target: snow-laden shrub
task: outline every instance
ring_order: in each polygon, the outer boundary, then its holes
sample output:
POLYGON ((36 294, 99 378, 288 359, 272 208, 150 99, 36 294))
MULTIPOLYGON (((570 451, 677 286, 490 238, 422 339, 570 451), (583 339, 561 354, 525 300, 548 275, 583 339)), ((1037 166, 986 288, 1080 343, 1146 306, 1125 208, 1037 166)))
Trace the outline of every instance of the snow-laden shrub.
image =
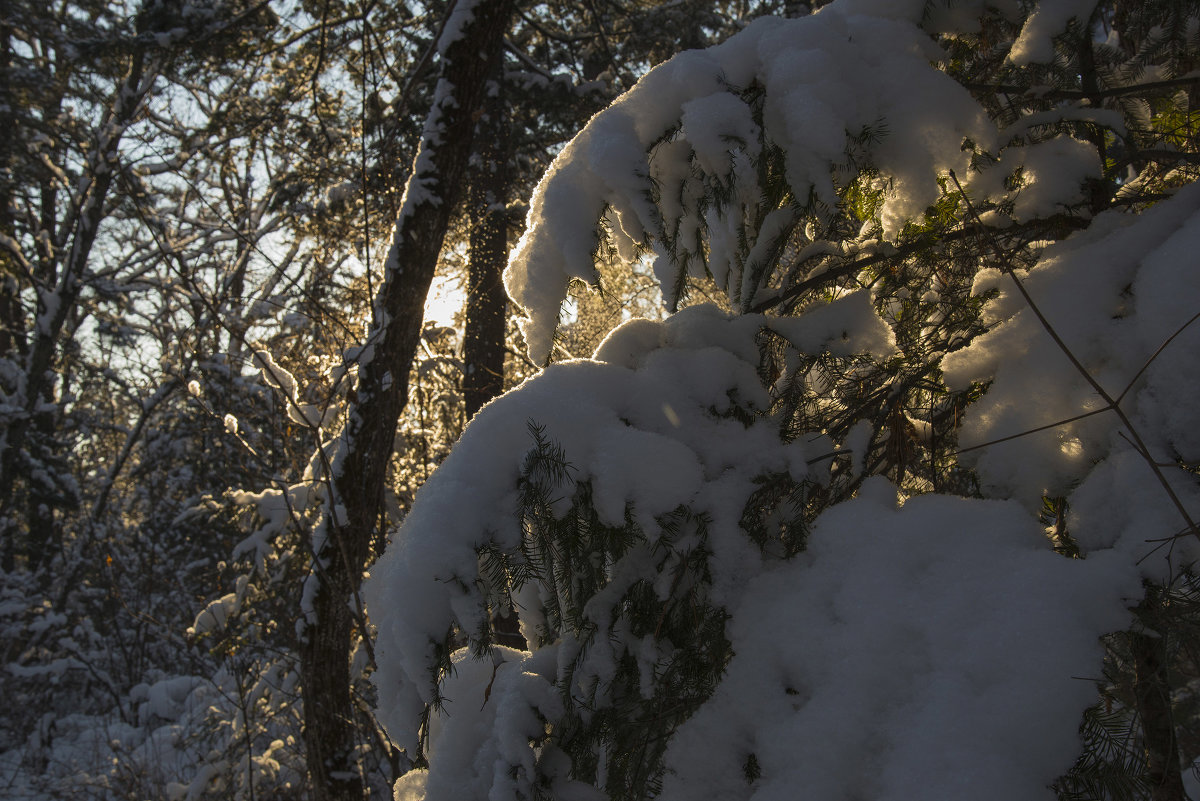
MULTIPOLYGON (((662 323, 634 320, 615 330, 590 359, 556 364, 483 410, 421 493, 366 586, 377 642, 380 718, 419 766, 396 783, 398 799, 651 798, 1045 798, 1082 751, 1079 726, 1105 659, 1101 635, 1140 623, 1120 649, 1109 639, 1108 665, 1143 690, 1167 688, 1166 651, 1154 641, 1166 595, 1141 583, 1170 581, 1200 553, 1194 447, 1198 297, 1186 251, 1200 224, 1200 200, 1186 171, 1118 174, 1110 153, 1154 140, 1155 113, 1074 91, 1076 41, 1097 4, 1056 4, 1044 14, 964 4, 836 2, 810 18, 759 21, 721 46, 668 61, 588 124, 544 176, 505 283, 529 314, 524 331, 536 359, 549 352, 562 298, 572 279, 591 280, 604 258, 639 259, 649 251, 668 306, 684 305, 687 280, 710 279, 726 294, 732 316, 709 306, 686 307, 662 323), (496 647, 493 617, 515 608, 529 650, 496 647), (1029 88, 968 92, 980 76, 1029 88)), ((1154 714, 1113 682, 1105 703, 1138 712, 1145 777, 1180 781, 1154 714)), ((1103 78, 1130 93, 1116 47, 1104 51, 1103 78)), ((1095 759, 1079 761, 1061 793, 1089 783, 1095 759)))

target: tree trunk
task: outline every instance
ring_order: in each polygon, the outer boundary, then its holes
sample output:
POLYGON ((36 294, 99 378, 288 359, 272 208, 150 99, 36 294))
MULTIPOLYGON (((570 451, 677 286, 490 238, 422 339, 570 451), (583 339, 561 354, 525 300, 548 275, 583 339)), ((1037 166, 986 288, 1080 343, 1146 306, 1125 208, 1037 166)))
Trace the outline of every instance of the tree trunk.
MULTIPOLYGON (((485 0, 473 4, 471 18, 462 26, 460 36, 446 48, 438 86, 393 235, 373 323, 360 359, 358 384, 332 480, 333 492, 325 521, 314 538, 310 601, 300 650, 305 709, 305 746, 312 801, 359 801, 365 792, 357 753, 349 668, 360 581, 384 517, 385 482, 399 416, 407 400, 410 368, 419 343, 425 301, 451 215, 459 199, 471 150, 473 116, 483 103, 488 69, 503 42, 514 0, 485 0)), ((459 0, 454 14, 466 13, 469 0, 459 0)))
POLYGON ((485 104, 475 130, 475 156, 471 162, 469 200, 470 224, 467 301, 463 349, 463 388, 466 420, 470 420, 479 409, 503 390, 505 346, 506 296, 502 281, 502 275, 507 259, 508 120, 505 111, 501 54, 497 53, 491 72, 485 104))
MULTIPOLYGON (((20 290, 15 277, 21 273, 17 255, 9 250, 16 247, 15 227, 12 213, 14 188, 12 176, 17 173, 15 136, 10 134, 0 137, 0 234, 6 244, 0 247, 0 361, 7 361, 10 370, 22 362, 27 352, 24 321, 20 304, 20 290)), ((18 131, 15 113, 17 100, 8 79, 11 71, 12 28, 6 20, 0 20, 0 77, 0 128, 9 132, 18 131)), ((9 504, 0 501, 0 569, 9 574, 15 569, 17 552, 15 529, 4 522, 9 504)), ((10 371, 5 370, 0 373, 0 398, 10 398, 17 390, 17 386, 4 376, 10 371)), ((0 456, 0 486, 9 472, 4 465, 12 456, 0 456)))
MULTIPOLYGON (((507 210, 510 148, 509 121, 504 90, 502 54, 498 52, 491 67, 484 106, 475 128, 475 149, 470 163, 468 204, 470 219, 468 281, 463 347, 463 388, 465 416, 467 422, 487 403, 503 392, 507 298, 502 279, 507 260, 508 215, 507 210)), ((507 613, 500 611, 493 618, 497 641, 502 645, 522 649, 526 647, 515 611, 507 613)))

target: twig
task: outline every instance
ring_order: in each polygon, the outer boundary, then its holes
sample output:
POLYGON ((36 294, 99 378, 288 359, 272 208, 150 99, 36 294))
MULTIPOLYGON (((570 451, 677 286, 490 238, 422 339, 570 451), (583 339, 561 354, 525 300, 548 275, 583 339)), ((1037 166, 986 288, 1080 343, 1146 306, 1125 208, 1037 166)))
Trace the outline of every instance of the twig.
POLYGON ((1116 399, 1116 403, 1120 403, 1121 401, 1151 364, 1167 347, 1170 343, 1200 318, 1200 312, 1199 312, 1181 326, 1162 343, 1130 380, 1127 385, 1116 399))
POLYGON ((972 91, 1021 95, 1035 99, 1057 100, 1066 99, 1099 99, 1171 89, 1200 84, 1200 75, 1181 78, 1091 91, 1052 89, 1043 92, 1033 86, 1005 85, 992 85, 980 83, 965 83, 965 87, 972 91))
MULTIPOLYGON (((760 301, 748 310, 752 313, 762 313, 821 285, 850 276, 867 267, 892 260, 901 260, 911 255, 922 252, 939 243, 952 242, 980 235, 980 231, 965 227, 960 230, 935 234, 924 234, 888 253, 876 253, 847 262, 810 277, 772 297, 760 301)), ((1038 221, 1037 231, 1042 224, 1078 228, 1085 227, 1082 221, 1077 218, 1060 215, 1038 221)), ((987 226, 975 216, 980 228, 987 230, 987 226)))
POLYGON ((1068 418, 1023 431, 1019 433, 999 438, 960 449, 954 452, 955 456, 993 445, 1013 440, 1046 430, 1055 428, 1093 416, 1099 414, 1110 411, 1108 406, 1068 418))
MULTIPOLYGON (((980 232, 999 258, 1001 268, 1012 280, 1024 300, 1043 328, 1081 376, 1106 403, 1106 409, 1110 409, 1117 415, 1129 436, 1134 447, 1143 458, 1186 523, 1189 531, 1200 541, 1200 530, 1156 463, 1137 429, 1119 404, 1097 381, 1069 348, 1033 299, 1015 272, 1008 257, 998 243, 986 235, 988 230, 980 224, 980 232)), ((949 175, 962 197, 969 213, 977 223, 981 223, 979 216, 954 171, 950 170, 949 175)))

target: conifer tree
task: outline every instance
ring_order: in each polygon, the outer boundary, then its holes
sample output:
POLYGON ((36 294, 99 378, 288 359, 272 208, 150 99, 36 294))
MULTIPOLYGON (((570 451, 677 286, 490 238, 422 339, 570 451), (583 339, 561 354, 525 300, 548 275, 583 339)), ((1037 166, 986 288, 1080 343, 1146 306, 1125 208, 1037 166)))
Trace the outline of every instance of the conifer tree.
MULTIPOLYGON (((820 798, 902 797, 918 786, 926 796, 1047 797, 1078 751, 1075 731, 1091 692, 1070 677, 1100 663, 1099 635, 1131 624, 1123 603, 1145 581, 1172 582, 1197 550, 1195 448, 1175 410, 1195 378, 1196 360, 1174 346, 1194 336, 1195 309, 1169 288, 1190 281, 1179 257, 1196 224, 1185 40, 1190 10, 1150 33, 1139 16, 1106 4, 899 4, 889 9, 845 0, 801 21, 760 21, 721 46, 668 61, 591 122, 559 155, 540 185, 505 280, 535 361, 551 355, 562 299, 573 281, 595 281, 601 256, 652 261, 665 303, 677 313, 661 324, 635 320, 613 332, 590 361, 556 366, 483 412, 417 500, 367 589, 378 627, 380 717, 422 766, 401 779, 396 792, 424 798, 790 797, 800 785, 820 798), (516 608, 530 652, 497 646, 493 613, 516 608), (691 281, 715 283, 733 314, 687 303, 691 281), (982 586, 1014 611, 994 615, 977 601, 982 586), (1119 512, 1113 494, 1137 486, 1137 512, 1119 512), (982 702, 944 707, 965 686, 982 702), (1008 737, 1036 725, 1045 741, 1008 737), (1035 512, 1054 509, 1044 538, 1035 512), (865 667, 892 658, 885 676, 865 667)), ((1126 641, 1144 755, 1130 762, 1083 760, 1055 786, 1064 796, 1088 781, 1108 794, 1143 780, 1154 798, 1181 797, 1180 766, 1164 699, 1172 680, 1159 644, 1140 634, 1126 641), (1140 766, 1145 776, 1096 783, 1088 767, 1140 766)))

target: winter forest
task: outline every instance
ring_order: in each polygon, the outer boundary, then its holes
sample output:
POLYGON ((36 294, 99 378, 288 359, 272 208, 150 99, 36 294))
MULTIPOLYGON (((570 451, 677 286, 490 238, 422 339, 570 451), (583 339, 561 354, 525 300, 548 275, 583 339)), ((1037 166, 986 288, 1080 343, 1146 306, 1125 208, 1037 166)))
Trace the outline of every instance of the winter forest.
POLYGON ((0 798, 34 800, 579 801, 971 801, 1200 800, 1200 304, 1200 0, 395 0, 8 0, 0 10, 0 798))

